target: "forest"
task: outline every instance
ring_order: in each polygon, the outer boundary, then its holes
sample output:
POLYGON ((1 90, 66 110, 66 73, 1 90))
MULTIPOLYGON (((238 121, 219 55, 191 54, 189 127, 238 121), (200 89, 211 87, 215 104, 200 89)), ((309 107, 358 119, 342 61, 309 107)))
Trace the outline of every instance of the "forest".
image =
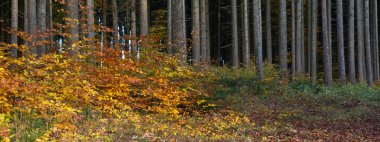
POLYGON ((0 0, 0 142, 87 141, 380 141, 380 69, 378 0, 0 0))

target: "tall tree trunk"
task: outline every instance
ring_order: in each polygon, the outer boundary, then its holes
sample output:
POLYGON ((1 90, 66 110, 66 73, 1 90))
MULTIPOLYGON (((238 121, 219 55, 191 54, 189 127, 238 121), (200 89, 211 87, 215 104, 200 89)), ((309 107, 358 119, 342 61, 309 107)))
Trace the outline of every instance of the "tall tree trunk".
MULTIPOLYGON (((24 14, 24 31, 25 33, 29 33, 28 26, 29 28, 29 22, 28 20, 29 14, 28 10, 29 12, 28 8, 29 4, 28 5, 28 0, 24 0, 24 12, 23 10, 24 14)), ((28 40, 24 40, 24 44, 28 47, 28 40)))
POLYGON ((313 83, 317 83, 317 38, 318 20, 318 0, 312 0, 312 5, 311 24, 311 32, 310 53, 310 66, 311 80, 313 83))
POLYGON ((206 37, 207 41, 206 39, 207 51, 207 55, 206 60, 209 64, 211 61, 211 46, 210 39, 211 41, 210 32, 210 24, 209 20, 210 22, 209 15, 209 0, 204 0, 205 2, 206 8, 205 6, 206 10, 206 35, 207 39, 206 37))
POLYGON ((184 20, 185 12, 184 14, 185 4, 185 0, 174 0, 173 2, 172 0, 173 20, 173 31, 176 31, 174 32, 173 33, 173 53, 178 56, 178 57, 182 63, 186 65, 187 63, 187 54, 186 35, 186 30, 185 32, 186 23, 184 20))
POLYGON ((349 56, 348 60, 349 64, 349 79, 351 83, 355 83, 356 81, 356 76, 355 57, 355 0, 349 0, 349 12, 348 19, 348 40, 349 56))
POLYGON ((364 70, 365 72, 364 65, 364 46, 363 39, 364 41, 363 34, 364 34, 363 31, 363 5, 362 0, 356 0, 356 4, 357 8, 356 7, 357 21, 357 41, 358 47, 357 58, 358 74, 358 78, 360 81, 364 81, 364 70))
MULTIPOLYGON (((270 63, 272 63, 272 32, 271 27, 272 29, 271 24, 271 0, 266 0, 266 30, 267 32, 266 36, 267 40, 266 44, 267 48, 267 61, 270 63)), ((280 11, 281 13, 282 11, 281 12, 281 8, 280 11)), ((281 6, 279 7, 282 8, 281 6)), ((285 12, 286 15, 286 10, 285 12)), ((281 24, 280 27, 281 29, 281 24)), ((284 8, 286 9, 286 7, 284 8)), ((281 42, 280 45, 281 46, 281 42)), ((281 47, 280 48, 281 51, 281 47)), ((281 35, 280 36, 281 38, 281 35)), ((281 57, 281 54, 280 55, 281 57)))
POLYGON ((136 38, 137 33, 136 18, 136 0, 131 0, 131 32, 132 40, 131 38, 132 42, 132 54, 135 55, 136 55, 138 51, 137 46, 137 36, 136 38))
POLYGON ((173 55, 172 46, 172 0, 168 0, 167 6, 168 10, 167 19, 168 20, 167 23, 167 33, 168 39, 167 52, 169 55, 173 55))
POLYGON ((207 63, 207 29, 206 22, 207 24, 206 15, 206 4, 204 0, 200 0, 200 23, 201 21, 200 25, 201 29, 200 31, 201 43, 201 61, 205 63, 206 61, 207 63))
POLYGON ((379 48, 378 26, 378 9, 377 11, 378 5, 377 0, 373 0, 373 19, 373 37, 374 41, 373 44, 374 62, 374 78, 377 82, 379 80, 380 76, 379 55, 379 48))
POLYGON ((87 4, 88 10, 87 18, 88 34, 89 44, 92 45, 95 37, 95 29, 94 22, 95 24, 94 9, 94 0, 87 0, 87 4))
POLYGON ((31 54, 33 54, 37 55, 36 40, 35 41, 37 34, 37 23, 36 4, 36 0, 29 0, 28 3, 28 26, 29 34, 32 38, 30 45, 29 43, 30 49, 31 54))
MULTIPOLYGON (((108 34, 106 29, 108 25, 107 22, 108 11, 107 10, 108 6, 107 8, 107 0, 103 0, 103 7, 101 8, 103 8, 102 12, 103 10, 102 15, 103 13, 102 18, 103 30, 103 44, 106 48, 108 45, 108 34)), ((133 1, 135 0, 131 0, 133 1)))
POLYGON ((345 60, 344 47, 344 41, 343 16, 343 5, 342 0, 337 0, 337 29, 338 53, 339 74, 339 77, 341 82, 345 82, 346 80, 345 60))
POLYGON ((38 46, 38 55, 39 57, 43 56, 46 52, 46 44, 43 42, 46 42, 46 38, 45 36, 47 32, 46 23, 46 0, 37 0, 38 4, 37 5, 38 25, 39 34, 40 38, 39 39, 41 43, 42 44, 38 46))
POLYGON ((331 52, 330 54, 329 39, 328 28, 327 7, 326 0, 322 0, 321 2, 322 6, 322 26, 323 42, 324 64, 325 82, 327 86, 331 86, 332 84, 332 65, 330 57, 331 52))
POLYGON ((49 47, 47 48, 47 52, 51 52, 52 48, 53 50, 54 42, 53 27, 53 1, 51 0, 49 0, 49 23, 48 21, 49 25, 49 47))
POLYGON ((249 65, 250 57, 250 44, 249 27, 249 4, 248 0, 244 0, 244 5, 243 9, 244 13, 243 24, 244 37, 243 48, 243 62, 244 66, 248 66, 249 65))
POLYGON ((262 47, 262 33, 261 8, 261 0, 253 0, 253 4, 254 8, 253 12, 254 16, 253 25, 254 23, 254 32, 255 42, 256 60, 256 64, 257 74, 260 80, 263 80, 265 77, 264 72, 263 55, 262 57, 263 52, 262 47))
POLYGON ((113 40, 114 48, 118 48, 119 46, 119 35, 118 20, 118 15, 117 0, 112 0, 112 9, 113 25, 113 40))
POLYGON ((372 63, 372 59, 371 57, 372 53, 371 49, 370 32, 370 23, 369 6, 369 0, 364 0, 364 27, 365 45, 366 59, 365 57, 366 62, 366 66, 367 74, 366 73, 367 78, 367 82, 370 87, 372 87, 373 83, 373 76, 372 63))
POLYGON ((332 50, 333 46, 332 48, 332 9, 331 11, 332 7, 331 0, 327 0, 327 16, 328 32, 328 38, 330 50, 330 57, 331 61, 333 59, 332 54, 333 53, 332 50))
POLYGON ((307 31, 308 29, 307 34, 307 40, 308 38, 307 47, 307 69, 306 73, 310 74, 311 76, 311 50, 312 34, 312 19, 313 21, 312 16, 312 8, 313 10, 312 4, 313 0, 309 0, 308 2, 307 0, 307 31))
POLYGON ((78 24, 79 18, 79 9, 78 0, 68 0, 67 7, 67 16, 69 19, 69 21, 66 21, 69 25, 70 40, 71 48, 75 48, 74 49, 70 49, 72 54, 75 54, 77 50, 77 47, 73 47, 74 43, 77 43, 79 40, 79 22, 78 24))
POLYGON ((280 32, 279 42, 280 46, 279 52, 280 58, 279 62, 280 64, 280 72, 284 74, 285 76, 287 73, 287 52, 287 23, 286 4, 286 0, 280 0, 280 12, 279 17, 280 15, 280 26, 279 24, 280 32))
POLYGON ((200 59, 200 13, 199 0, 192 0, 192 55, 193 63, 195 64, 199 63, 200 59))
POLYGON ((232 66, 234 67, 238 67, 239 65, 239 56, 238 58, 239 53, 238 48, 239 48, 238 41, 238 27, 237 10, 237 0, 231 0, 232 19, 232 24, 231 22, 232 28, 232 66))
POLYGON ((140 0, 140 29, 141 35, 147 35, 148 33, 149 24, 148 7, 148 0, 140 0))
MULTIPOLYGON (((16 33, 18 30, 18 0, 12 0, 11 17, 11 27, 12 31, 11 38, 11 44, 17 45, 18 43, 17 35, 16 33)), ((11 50, 11 57, 17 58, 17 49, 14 47, 12 47, 11 50)))
POLYGON ((304 55, 302 44, 303 46, 303 35, 304 35, 302 31, 303 27, 303 15, 302 10, 303 4, 303 0, 297 0, 296 7, 296 55, 297 53, 296 60, 296 74, 300 74, 303 73, 303 53, 304 55))
POLYGON ((295 10, 295 0, 291 0, 291 39, 292 37, 291 46, 292 62, 292 80, 295 80, 297 62, 296 47, 296 29, 295 22, 296 24, 295 19, 296 19, 295 10))
POLYGON ((218 17, 217 23, 218 21, 217 26, 218 26, 217 29, 218 29, 217 36, 217 50, 216 55, 217 53, 216 57, 217 61, 215 62, 219 63, 221 60, 220 56, 221 57, 220 53, 221 55, 221 0, 218 0, 218 6, 217 19, 218 17))

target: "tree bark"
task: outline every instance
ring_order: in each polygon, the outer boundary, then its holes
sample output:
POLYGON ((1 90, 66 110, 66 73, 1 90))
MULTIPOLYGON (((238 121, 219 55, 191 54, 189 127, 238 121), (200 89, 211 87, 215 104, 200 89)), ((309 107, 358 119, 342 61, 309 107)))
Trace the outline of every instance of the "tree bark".
POLYGON ((338 44, 337 42, 338 50, 338 55, 339 73, 339 78, 342 83, 346 81, 346 77, 345 62, 344 45, 344 41, 343 16, 343 5, 342 0, 337 0, 337 38, 338 44))
POLYGON ((280 57, 279 61, 280 65, 280 72, 284 75, 288 74, 287 73, 287 52, 287 23, 286 4, 286 0, 280 0, 280 24, 279 29, 280 27, 280 33, 279 42, 280 46, 279 53, 280 57))
POLYGON ((248 0, 244 0, 244 5, 243 9, 244 13, 243 24, 244 37, 243 48, 243 62, 244 66, 248 66, 249 65, 250 57, 250 44, 249 27, 249 4, 248 0))
POLYGON ((147 35, 148 33, 149 24, 148 7, 148 0, 140 0, 140 29, 141 35, 147 35))
POLYGON ((296 7, 296 43, 296 55, 297 53, 296 60, 296 74, 302 74, 303 72, 303 55, 302 57, 303 52, 303 48, 302 46, 303 42, 302 38, 304 34, 303 33, 302 31, 303 27, 303 16, 302 14, 303 0, 297 0, 296 7))
POLYGON ((318 21, 318 0, 312 0, 312 5, 311 20, 311 32, 310 53, 310 67, 311 79, 312 83, 317 83, 317 39, 318 21))
POLYGON ((238 41, 239 41, 238 36, 238 27, 237 10, 237 0, 231 0, 232 19, 232 24, 231 22, 232 28, 232 66, 236 68, 237 67, 239 67, 239 56, 238 58, 239 53, 238 48, 239 48, 238 41))
POLYGON ((369 0, 364 0, 364 27, 365 45, 366 59, 365 57, 366 62, 366 66, 367 74, 366 73, 367 81, 368 84, 371 88, 373 85, 373 78, 372 61, 372 57, 371 59, 372 54, 371 47, 371 43, 370 38, 371 40, 370 33, 370 24, 369 7, 369 0))
POLYGON ((92 45, 95 37, 95 29, 94 22, 95 24, 94 9, 94 0, 87 0, 88 13, 87 16, 88 36, 89 44, 92 45))
POLYGON ((39 39, 40 45, 38 47, 38 55, 39 57, 43 56, 46 52, 46 43, 45 45, 46 39, 46 35, 47 31, 46 24, 46 0, 37 0, 38 4, 37 5, 38 25, 38 33, 40 37, 39 39))
POLYGON ((356 81, 356 76, 355 57, 355 0, 349 0, 349 12, 348 19, 348 40, 349 56, 348 60, 349 64, 349 79, 351 83, 355 83, 356 81))
POLYGON ((36 0, 29 0, 28 3, 28 32, 30 37, 31 35, 32 39, 29 45, 30 46, 30 50, 31 54, 33 54, 37 55, 36 39, 37 33, 37 22, 36 5, 36 0))
POLYGON ((362 0, 356 0, 356 4, 357 8, 356 7, 357 27, 357 42, 358 46, 357 51, 358 49, 357 56, 357 60, 358 74, 358 78, 360 81, 364 81, 364 70, 365 72, 364 65, 364 46, 363 39, 364 41, 363 34, 364 34, 363 31, 363 7, 362 0))
POLYGON ((327 7, 326 0, 321 0, 322 8, 322 26, 323 42, 323 46, 324 52, 323 50, 324 56, 324 68, 325 78, 325 82, 327 86, 332 86, 332 66, 330 56, 331 52, 330 54, 329 39, 328 28, 327 7))
POLYGON ((193 63, 195 64, 199 63, 200 59, 200 21, 200 13, 199 0, 192 0, 192 55, 193 63))
POLYGON ((373 19, 373 28, 375 28, 371 31, 373 31, 373 37, 374 41, 373 44, 374 64, 374 78, 377 82, 379 80, 380 76, 379 55, 379 50, 378 27, 378 5, 377 0, 373 0, 373 19))
POLYGON ((292 80, 295 80, 297 61, 295 60, 297 60, 296 56, 297 58, 296 51, 296 26, 295 21, 296 17, 295 12, 295 0, 291 0, 291 38, 292 38, 291 42, 291 46, 292 62, 292 66, 291 64, 292 68, 292 80))
MULTIPOLYGON (((271 18, 271 0, 266 0, 266 32, 267 30, 266 36, 267 40, 266 44, 267 48, 267 61, 270 63, 272 63, 272 41, 271 18)), ((280 6, 280 15, 282 11, 281 10, 282 7, 280 6)), ((281 39, 280 40, 280 47, 281 45, 281 39)), ((282 1, 280 1, 280 5, 281 4, 282 1)), ((286 10, 285 12, 286 15, 286 10)), ((281 51, 281 46, 280 49, 281 51)), ((286 7, 284 8, 286 9, 286 7)), ((280 27, 281 28, 281 24, 280 27)), ((281 33, 281 29, 280 30, 281 33)), ((280 37, 281 38, 281 34, 280 37)), ((280 20, 281 22, 281 19, 280 20)), ((281 57, 281 54, 280 55, 281 57)))
POLYGON ((69 24, 69 32, 71 37, 70 38, 70 48, 73 48, 71 49, 70 49, 72 54, 75 54, 77 50, 75 46, 72 46, 79 41, 79 9, 78 0, 68 0, 67 7, 67 16, 69 19, 69 21, 65 21, 69 24))
POLYGON ((112 0, 112 9, 113 25, 113 40, 114 48, 118 48, 119 46, 119 35, 118 20, 118 15, 117 0, 112 0))
MULTIPOLYGON (((18 28, 18 0, 12 0, 11 17, 11 31, 12 29, 11 37, 11 44, 16 45, 18 44, 17 34, 18 28)), ((11 49, 11 57, 16 58, 17 58, 17 48, 13 47, 11 49)))
POLYGON ((187 63, 187 54, 186 35, 186 30, 185 32, 186 23, 184 19, 185 14, 184 12, 185 0, 174 0, 173 2, 172 0, 173 20, 173 31, 176 31, 174 32, 173 33, 173 53, 179 58, 182 63, 182 64, 186 65, 187 63))
POLYGON ((262 33, 261 8, 261 0, 253 0, 253 4, 254 8, 253 12, 254 16, 253 25, 254 23, 254 31, 255 43, 256 59, 256 63, 257 75, 261 81, 262 80, 265 78, 264 72, 263 55, 262 57, 263 52, 262 47, 262 33))
POLYGON ((137 40, 136 42, 137 38, 136 36, 137 34, 136 14, 136 0, 131 0, 131 34, 132 40, 131 38, 132 42, 132 55, 136 55, 138 51, 137 46, 137 40))
POLYGON ((167 33, 168 39, 167 52, 169 55, 173 55, 172 46, 172 0, 168 0, 167 6, 168 10, 167 19, 168 20, 167 23, 167 33))
POLYGON ((200 23, 201 21, 200 25, 201 29, 200 31, 201 45, 201 60, 203 63, 207 62, 207 30, 206 32, 207 28, 206 23, 207 23, 206 16, 206 4, 204 0, 200 0, 200 23))

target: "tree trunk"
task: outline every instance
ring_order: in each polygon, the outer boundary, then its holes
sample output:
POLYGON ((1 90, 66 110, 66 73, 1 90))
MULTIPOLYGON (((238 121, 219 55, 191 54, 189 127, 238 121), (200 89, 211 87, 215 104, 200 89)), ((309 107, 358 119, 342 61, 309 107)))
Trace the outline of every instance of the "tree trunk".
POLYGON ((199 63, 200 59, 200 21, 200 13, 199 0, 192 0, 192 55, 193 63, 195 64, 199 63))
POLYGON ((295 0, 291 0, 291 39, 292 37, 291 46, 292 62, 292 80, 295 80, 296 70, 297 61, 295 60, 297 60, 296 55, 297 57, 296 52, 296 26, 295 21, 296 17, 295 12, 295 0))
POLYGON ((313 83, 317 83, 317 39, 318 21, 318 0, 312 0, 312 5, 311 20, 311 32, 310 53, 310 66, 311 80, 313 83))
MULTIPOLYGON (((16 45, 18 44, 17 34, 16 34, 18 30, 18 0, 12 0, 11 17, 11 27, 12 31, 11 36, 11 44, 16 45)), ((17 48, 13 47, 11 49, 11 57, 17 58, 17 48)))
POLYGON ((46 43, 46 38, 45 36, 47 32, 46 23, 46 0, 37 0, 38 4, 37 5, 38 25, 39 36, 40 36, 39 41, 41 45, 38 46, 38 55, 39 57, 43 56, 46 52, 46 46, 45 41, 46 43))
POLYGON ((232 24, 231 22, 232 28, 232 66, 234 67, 238 67, 239 65, 239 59, 238 54, 239 56, 238 47, 239 49, 238 40, 238 27, 237 10, 237 0, 231 0, 232 19, 232 24))
POLYGON ((364 41, 363 34, 363 15, 362 10, 363 12, 363 7, 362 0, 356 0, 357 12, 356 11, 357 17, 356 15, 357 19, 357 41, 358 47, 357 58, 358 74, 358 78, 360 81, 364 81, 364 61, 364 46, 363 39, 364 41))
POLYGON ((280 57, 279 61, 280 65, 280 72, 284 74, 285 76, 287 73, 287 52, 287 23, 286 4, 286 0, 280 0, 280 23, 279 28, 280 28, 279 32, 280 32, 279 42, 280 46, 279 53, 280 57))
POLYGON ((261 0, 253 0, 253 4, 254 8, 253 12, 254 16, 253 25, 254 23, 254 32, 255 42, 256 60, 256 64, 257 74, 260 80, 263 80, 265 77, 264 72, 263 55, 262 57, 263 52, 262 47, 262 30, 261 11, 261 0))
POLYGON ((374 78, 377 82, 379 80, 380 76, 379 55, 379 50, 378 33, 378 12, 377 7, 378 9, 377 0, 373 0, 373 19, 373 28, 375 28, 371 31, 373 31, 373 37, 374 41, 373 44, 374 64, 374 78))
POLYGON ((29 43, 30 49, 31 54, 33 54, 37 55, 36 40, 35 41, 37 34, 37 22, 36 5, 36 0, 29 0, 28 3, 28 24, 29 36, 33 37, 32 38, 30 45, 29 43))
POLYGON ((69 21, 65 21, 69 24, 69 32, 71 37, 70 38, 70 42, 71 46, 70 47, 74 49, 70 49, 72 54, 75 54, 77 50, 73 45, 79 41, 79 27, 78 23, 79 19, 79 9, 78 0, 68 0, 67 9, 67 16, 69 19, 69 21))
POLYGON ((148 11, 148 0, 140 0, 140 31, 141 35, 147 35, 148 33, 149 22, 148 11))
POLYGON ((132 40, 131 38, 132 42, 132 55, 136 55, 138 51, 137 46, 137 40, 136 42, 137 38, 136 36, 137 34, 136 17, 136 0, 131 0, 131 34, 132 40))
POLYGON ((88 9, 87 20, 88 32, 88 36, 89 44, 92 45, 93 43, 93 41, 95 37, 95 29, 94 25, 95 21, 94 12, 94 0, 87 0, 87 5, 88 9))
POLYGON ((367 74, 366 73, 367 78, 367 82, 370 87, 372 87, 373 83, 373 76, 372 63, 372 59, 371 57, 372 53, 371 49, 370 32, 370 24, 369 7, 369 0, 364 0, 364 27, 365 45, 366 59, 365 57, 366 62, 366 66, 367 74))
POLYGON ((49 23, 48 21, 49 25, 49 47, 47 49, 47 53, 51 52, 52 48, 53 50, 54 45, 54 41, 53 28, 53 1, 51 0, 49 0, 49 23))
POLYGON ((118 13, 117 4, 117 0, 112 0, 112 9, 113 25, 113 40, 114 48, 118 48, 119 46, 119 35, 118 20, 118 13))
POLYGON ((206 59, 207 63, 210 63, 211 61, 211 46, 210 39, 211 41, 210 32, 210 24, 209 20, 210 22, 209 15, 209 0, 204 0, 205 2, 206 8, 205 6, 206 10, 206 38, 207 36, 206 40, 207 50, 207 55, 206 59))
POLYGON ((349 12, 348 19, 348 40, 349 56, 348 60, 349 64, 349 79, 351 83, 355 83, 356 81, 356 76, 355 57, 355 0, 349 0, 349 12))
POLYGON ((187 56, 186 37, 186 30, 185 32, 186 23, 184 19, 185 14, 184 12, 185 0, 174 0, 173 2, 172 0, 173 16, 172 14, 173 26, 173 36, 173 53, 179 58, 182 63, 182 64, 186 65, 187 63, 187 56))
POLYGON ((206 23, 207 23, 206 16, 206 4, 204 0, 200 0, 200 18, 201 24, 200 22, 201 31, 200 29, 201 45, 201 61, 205 63, 206 61, 207 63, 207 30, 206 32, 207 28, 206 23))
POLYGON ((339 76, 340 80, 342 83, 346 81, 345 59, 344 48, 344 41, 343 16, 343 5, 342 0, 337 0, 337 38, 338 44, 337 42, 338 48, 338 56, 339 72, 339 76))
POLYGON ((303 0, 297 0, 296 7, 296 52, 297 56, 296 57, 296 74, 300 74, 303 73, 303 63, 302 65, 303 55, 302 57, 303 52, 302 48, 303 40, 302 41, 303 33, 302 31, 303 27, 303 16, 302 10, 303 4, 303 0))
POLYGON ((326 0, 322 0, 321 2, 322 6, 322 26, 323 42, 324 64, 325 82, 327 86, 331 86, 332 84, 332 66, 330 56, 331 53, 329 52, 331 51, 329 45, 329 37, 328 30, 327 7, 326 0))
POLYGON ((244 66, 248 66, 250 61, 250 44, 249 27, 249 4, 248 0, 244 0, 244 5, 243 9, 244 13, 243 24, 244 37, 243 48, 243 62, 244 66))
MULTIPOLYGON (((108 17, 107 8, 107 0, 103 0, 103 7, 101 8, 103 8, 102 12, 103 10, 102 15, 103 13, 102 18, 103 30, 103 46, 106 47, 108 46, 108 35, 107 30, 106 30, 108 25, 107 24, 107 15, 108 17)), ((133 1, 135 0, 131 0, 133 1)))
POLYGON ((168 39, 167 52, 169 55, 173 55, 172 46, 172 0, 168 0, 167 6, 168 10, 167 19, 168 20, 167 23, 167 33, 168 39))
MULTIPOLYGON (((270 63, 272 63, 272 41, 271 18, 271 0, 266 0, 266 27, 267 35, 266 33, 267 40, 266 44, 267 48, 267 61, 270 63)), ((282 14, 281 11, 282 13, 281 8, 282 8, 280 5, 280 14, 282 14)), ((280 40, 280 46, 283 46, 281 44, 281 39, 280 40)), ((280 29, 281 27, 283 25, 280 25, 280 29)), ((281 37, 281 35, 280 34, 280 39, 281 37)), ((286 10, 285 12, 286 15, 286 10)), ((286 21, 286 16, 285 19, 286 21)), ((281 33, 281 28, 280 31, 281 33)), ((284 8, 286 9, 286 7, 284 8)), ((281 47, 280 48, 281 51, 281 47)), ((281 1, 280 2, 281 4, 281 1)), ((281 22, 281 19, 280 20, 281 22)), ((281 57, 281 54, 280 55, 281 57)))

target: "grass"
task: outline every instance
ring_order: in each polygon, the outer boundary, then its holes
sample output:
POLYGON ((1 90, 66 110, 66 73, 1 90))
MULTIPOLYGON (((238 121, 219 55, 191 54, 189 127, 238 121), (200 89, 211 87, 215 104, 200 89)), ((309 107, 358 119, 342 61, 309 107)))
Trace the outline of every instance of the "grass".
POLYGON ((263 81, 259 81, 255 75, 255 67, 250 67, 243 69, 215 68, 207 69, 210 78, 199 79, 201 83, 210 84, 207 88, 212 95, 207 101, 217 106, 194 114, 174 117, 160 114, 150 114, 133 111, 125 111, 118 117, 108 117, 88 108, 83 109, 80 119, 72 130, 59 129, 49 126, 46 121, 33 118, 33 113, 21 117, 16 115, 13 124, 13 140, 18 141, 49 141, 53 140, 66 141, 170 141, 174 140, 181 141, 216 141, 220 140, 231 141, 247 141, 251 140, 260 141, 319 141, 375 141, 380 139, 380 88, 369 88, 363 84, 337 84, 332 87, 326 87, 322 85, 309 83, 304 78, 292 82, 281 78, 272 65, 266 65, 267 78, 263 81))

